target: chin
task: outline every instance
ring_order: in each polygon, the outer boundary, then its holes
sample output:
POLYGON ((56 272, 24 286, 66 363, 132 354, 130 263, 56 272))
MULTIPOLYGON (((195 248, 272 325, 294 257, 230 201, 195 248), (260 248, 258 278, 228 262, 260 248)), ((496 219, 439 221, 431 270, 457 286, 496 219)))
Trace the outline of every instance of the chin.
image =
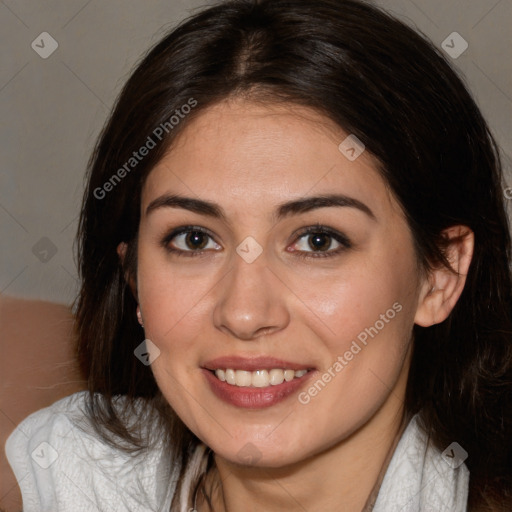
POLYGON ((309 457, 314 452, 298 451, 297 448, 300 442, 293 442, 288 446, 266 445, 248 437, 244 440, 241 440, 228 447, 225 445, 216 447, 214 442, 210 445, 217 456, 222 458, 233 464, 247 467, 258 468, 280 468, 298 463, 309 457))

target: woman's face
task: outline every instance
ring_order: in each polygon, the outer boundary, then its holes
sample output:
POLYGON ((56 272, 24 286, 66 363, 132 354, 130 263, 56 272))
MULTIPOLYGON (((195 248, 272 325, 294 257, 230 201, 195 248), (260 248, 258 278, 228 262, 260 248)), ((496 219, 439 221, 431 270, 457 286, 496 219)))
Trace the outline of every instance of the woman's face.
POLYGON ((329 120, 304 107, 266 106, 239 100, 211 106, 185 128, 169 152, 151 172, 143 188, 138 250, 137 291, 147 339, 154 343, 152 371, 165 397, 187 426, 216 453, 231 462, 246 462, 274 467, 297 462, 338 444, 377 415, 395 415, 401 408, 410 359, 411 334, 421 289, 411 234, 400 208, 390 195, 372 157, 365 151, 356 158, 359 148, 347 143, 338 147, 348 136, 329 120))

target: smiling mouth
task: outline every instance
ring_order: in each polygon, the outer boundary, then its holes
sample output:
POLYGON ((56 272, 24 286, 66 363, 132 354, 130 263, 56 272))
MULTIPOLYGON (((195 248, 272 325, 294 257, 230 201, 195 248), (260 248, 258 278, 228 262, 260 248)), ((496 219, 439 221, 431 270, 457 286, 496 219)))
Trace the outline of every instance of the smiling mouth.
POLYGON ((233 386, 240 387, 262 388, 266 387, 279 385, 286 381, 287 382, 303 377, 309 370, 304 369, 300 370, 284 369, 274 368, 276 369, 264 369, 253 371, 239 370, 229 368, 223 369, 210 370, 219 380, 233 386))

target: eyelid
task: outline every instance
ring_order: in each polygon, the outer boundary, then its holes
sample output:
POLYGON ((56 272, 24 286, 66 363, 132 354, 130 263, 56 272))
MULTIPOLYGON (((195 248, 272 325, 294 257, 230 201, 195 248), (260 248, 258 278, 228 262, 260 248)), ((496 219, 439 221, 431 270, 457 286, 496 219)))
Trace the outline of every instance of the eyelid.
POLYGON ((352 247, 352 243, 348 237, 344 234, 332 228, 318 224, 311 226, 298 231, 293 237, 300 238, 309 234, 315 234, 319 233, 324 234, 330 236, 336 240, 341 244, 348 248, 352 247))
POLYGON ((333 250, 321 251, 301 251, 297 250, 291 251, 298 257, 302 259, 329 258, 338 256, 342 253, 352 248, 353 245, 349 238, 344 234, 332 228, 318 224, 305 228, 294 234, 295 243, 304 236, 312 234, 324 234, 336 240, 340 245, 339 247, 333 250))
POLYGON ((173 229, 162 238, 161 244, 165 250, 171 253, 188 256, 201 256, 212 251, 210 250, 184 250, 170 247, 169 245, 172 240, 178 236, 192 232, 199 232, 204 234, 211 238, 213 242, 219 245, 214 236, 208 229, 194 225, 184 225, 173 229))
POLYGON ((214 239, 215 237, 212 232, 205 228, 200 226, 194 225, 183 225, 175 228, 165 235, 162 242, 169 241, 176 236, 184 233, 196 231, 204 233, 214 239))
MULTIPOLYGON (((346 235, 334 229, 317 223, 317 224, 300 229, 291 236, 294 244, 301 238, 310 234, 324 234, 336 240, 341 246, 335 250, 321 251, 301 251, 297 250, 291 251, 299 257, 304 258, 309 258, 328 257, 335 256, 344 251, 352 247, 352 243, 346 235)), ((212 251, 211 249, 207 250, 184 250, 169 247, 170 242, 176 237, 180 235, 196 231, 204 234, 211 238, 213 242, 219 245, 214 236, 208 229, 194 225, 180 226, 172 230, 163 237, 161 244, 168 252, 188 256, 200 256, 212 251)))

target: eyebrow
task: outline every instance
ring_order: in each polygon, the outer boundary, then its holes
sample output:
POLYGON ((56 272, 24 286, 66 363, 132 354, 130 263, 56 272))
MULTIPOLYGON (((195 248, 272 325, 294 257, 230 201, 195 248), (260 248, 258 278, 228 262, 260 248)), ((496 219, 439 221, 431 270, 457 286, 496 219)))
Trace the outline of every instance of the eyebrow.
MULTIPOLYGON (((292 215, 308 212, 316 209, 328 207, 350 207, 360 210, 373 220, 377 220, 375 215, 367 205, 357 199, 341 194, 327 194, 316 196, 303 198, 283 203, 277 206, 276 210, 272 217, 276 220, 281 220, 292 215)), ((148 206, 145 213, 147 215, 156 210, 162 208, 180 208, 188 210, 198 214, 203 215, 221 220, 229 224, 227 217, 223 209, 215 203, 208 201, 172 194, 165 194, 153 200, 148 206)))

